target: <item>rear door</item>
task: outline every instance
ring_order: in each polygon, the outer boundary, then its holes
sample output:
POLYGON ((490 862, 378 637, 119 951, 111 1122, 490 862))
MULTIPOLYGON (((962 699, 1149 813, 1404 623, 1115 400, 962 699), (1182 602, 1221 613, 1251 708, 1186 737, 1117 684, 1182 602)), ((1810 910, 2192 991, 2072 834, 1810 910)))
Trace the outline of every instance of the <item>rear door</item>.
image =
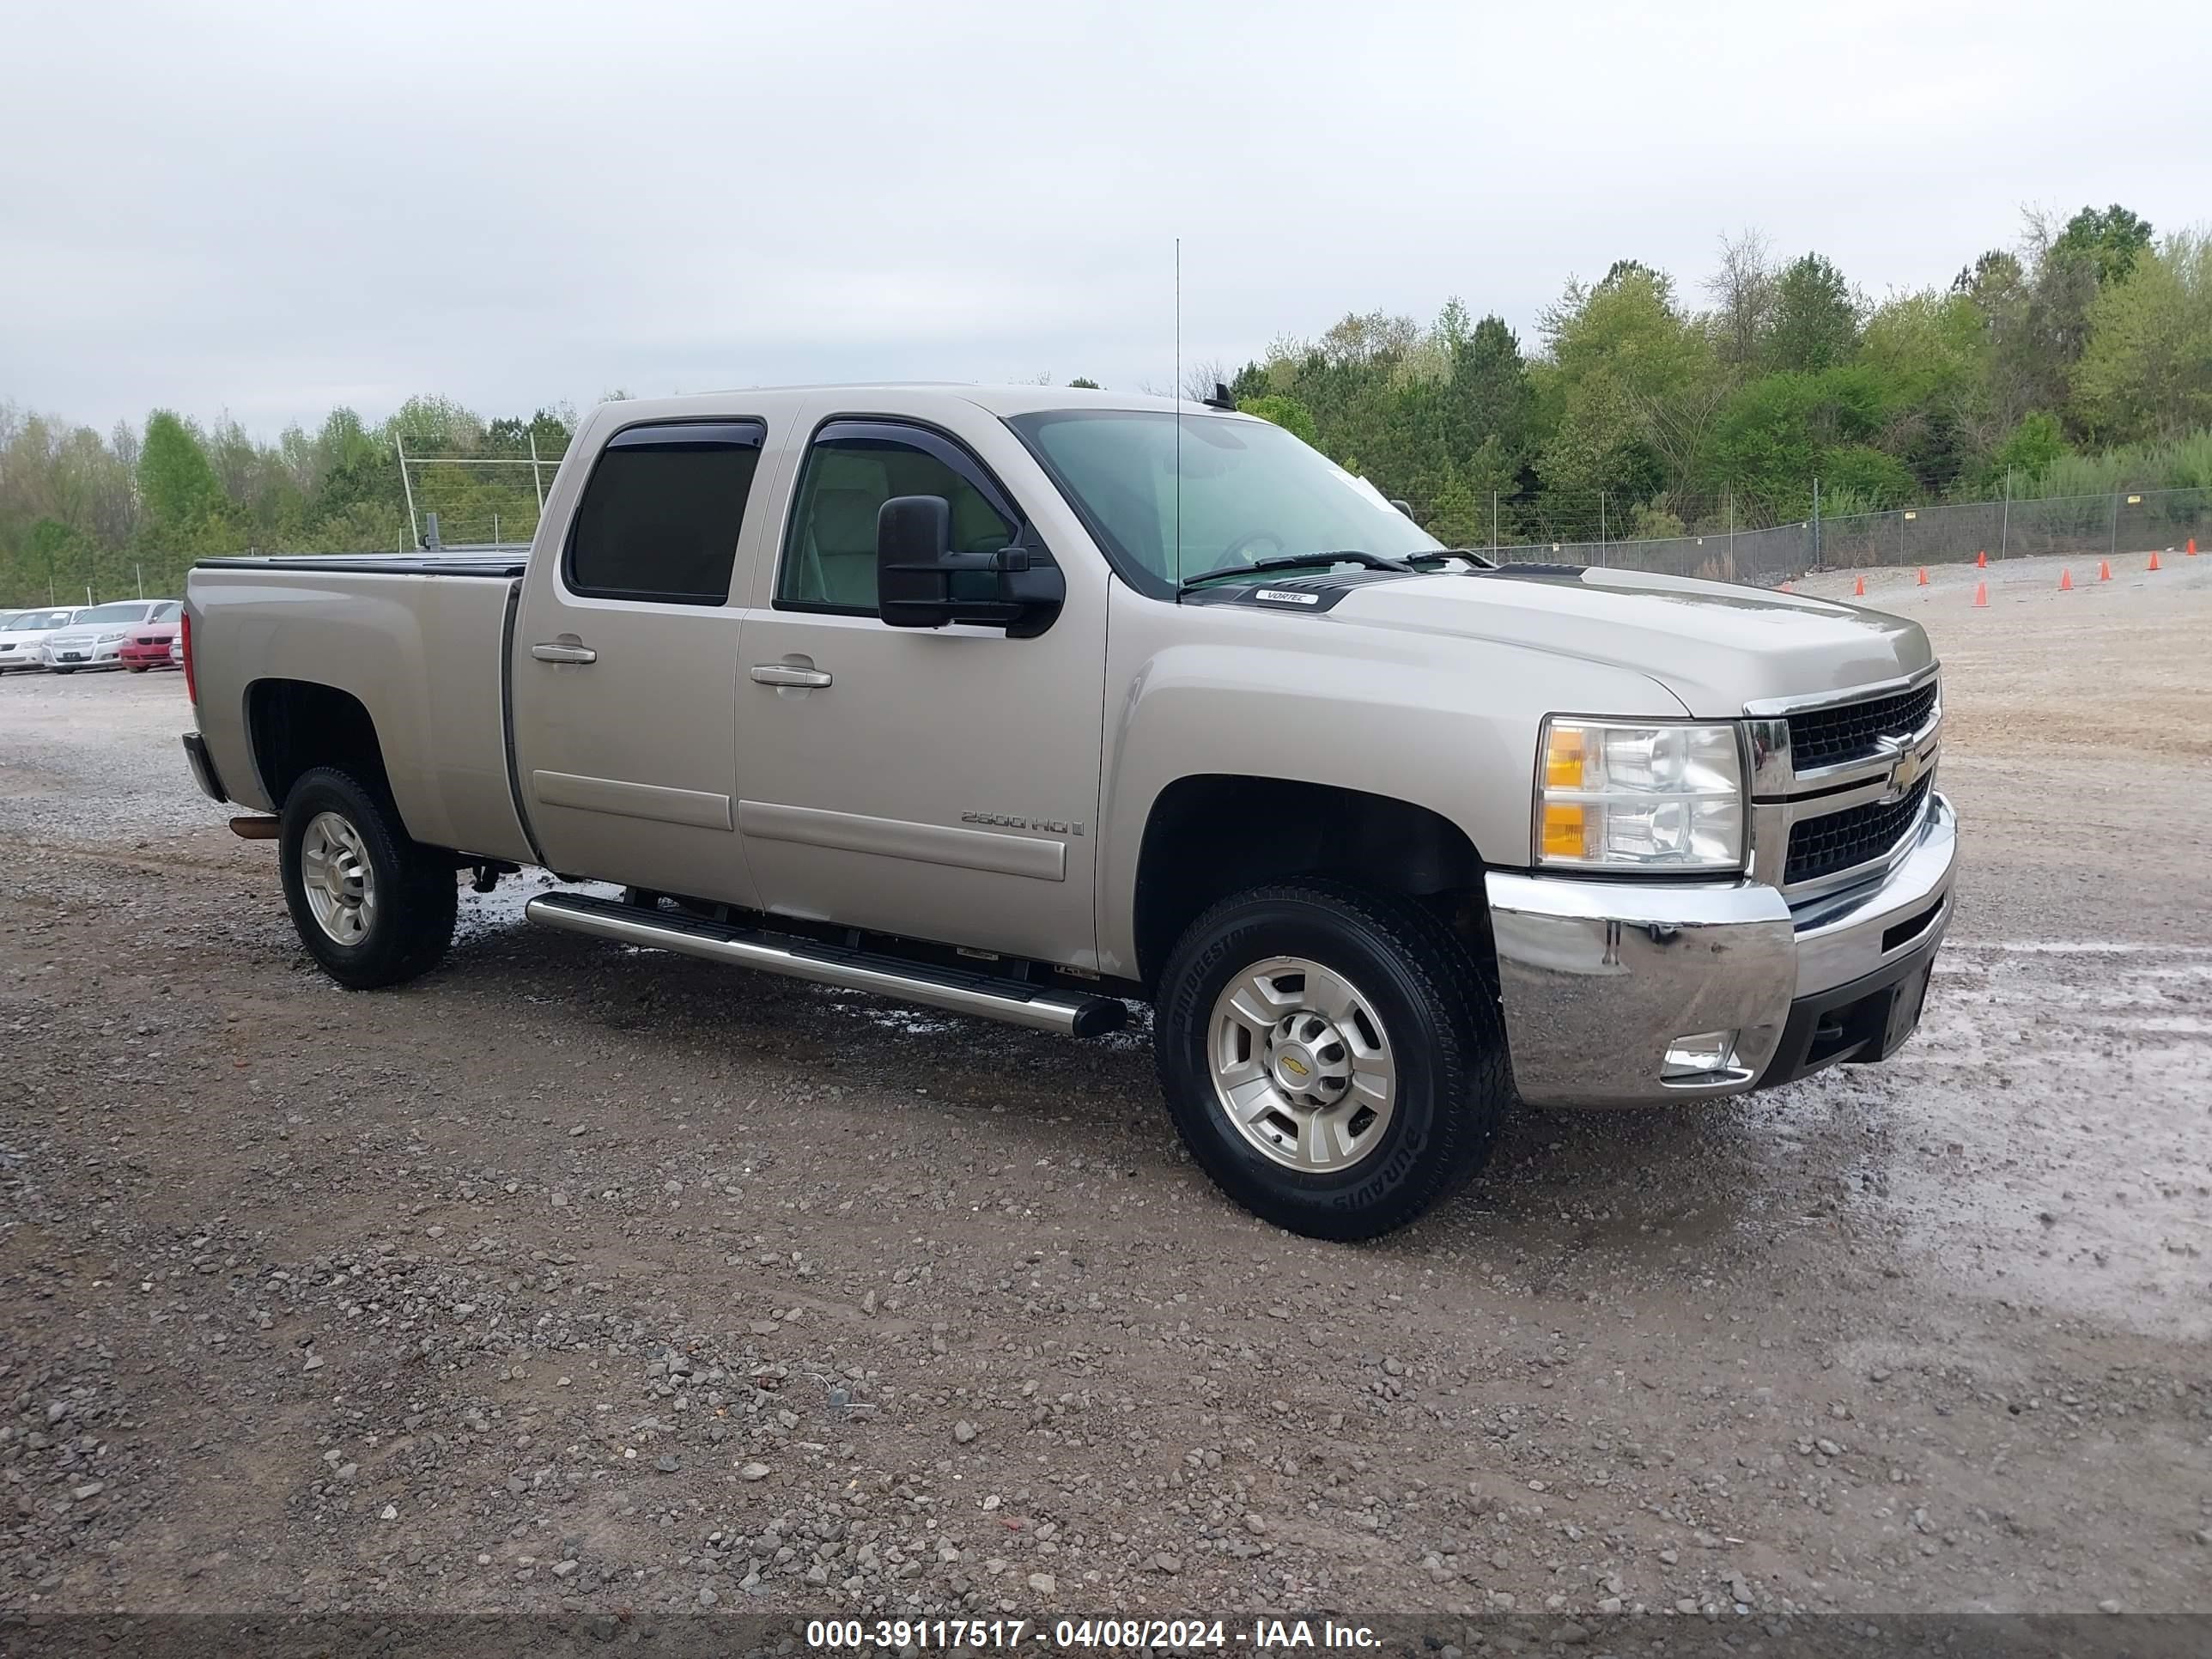
POLYGON ((759 514, 747 511, 769 494, 761 465, 771 421, 736 412, 726 418, 637 421, 611 432, 571 502, 556 489, 548 523, 568 525, 560 546, 535 548, 516 618, 510 665, 515 779, 533 838, 546 866, 560 872, 750 906, 757 901, 735 833, 736 714, 740 623, 759 514))

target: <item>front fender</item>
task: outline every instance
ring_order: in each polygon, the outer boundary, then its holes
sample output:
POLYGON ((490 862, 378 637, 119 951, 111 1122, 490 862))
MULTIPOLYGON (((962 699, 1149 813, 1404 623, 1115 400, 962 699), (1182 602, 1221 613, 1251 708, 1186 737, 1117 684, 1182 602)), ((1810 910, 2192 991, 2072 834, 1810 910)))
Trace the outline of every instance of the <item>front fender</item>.
POLYGON ((1175 605, 1148 599, 1115 584, 1111 603, 1097 883, 1101 972, 1136 978, 1135 884, 1148 821, 1162 792, 1180 778, 1202 774, 1258 776, 1360 791, 1429 809, 1462 829, 1486 865, 1527 866, 1536 738, 1543 715, 1556 712, 1680 716, 1680 702, 1649 676, 1534 647, 1366 627, 1330 616, 1175 605))

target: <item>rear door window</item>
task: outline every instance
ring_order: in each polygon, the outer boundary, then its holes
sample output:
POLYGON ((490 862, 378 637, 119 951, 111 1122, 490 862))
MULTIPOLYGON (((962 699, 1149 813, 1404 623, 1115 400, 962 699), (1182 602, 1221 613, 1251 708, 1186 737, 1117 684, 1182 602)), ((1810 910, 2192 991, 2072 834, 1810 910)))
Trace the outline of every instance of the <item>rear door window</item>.
POLYGON ((594 465, 569 535, 562 568, 570 592, 586 597, 707 605, 727 604, 739 532, 765 436, 763 422, 743 421, 658 424, 630 428, 612 437, 594 465))

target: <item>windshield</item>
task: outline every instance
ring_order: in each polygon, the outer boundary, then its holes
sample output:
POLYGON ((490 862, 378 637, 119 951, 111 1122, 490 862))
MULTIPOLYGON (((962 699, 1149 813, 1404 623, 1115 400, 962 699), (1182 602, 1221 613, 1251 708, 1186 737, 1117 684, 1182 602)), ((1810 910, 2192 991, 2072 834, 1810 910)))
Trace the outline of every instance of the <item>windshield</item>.
POLYGON ((6 625, 10 631, 46 631, 58 629, 69 623, 72 612, 66 609, 24 612, 6 625))
POLYGON ((1157 597, 1169 596, 1184 580, 1289 556, 1357 551, 1394 559, 1437 550, 1441 544, 1388 502, 1373 486, 1343 470, 1288 432, 1264 421, 1146 410, 1045 411, 1013 417, 1009 423, 1029 443, 1127 578, 1157 597))
POLYGON ((150 607, 146 602, 125 602, 107 604, 82 611, 76 618, 79 624, 140 621, 146 618, 150 607))

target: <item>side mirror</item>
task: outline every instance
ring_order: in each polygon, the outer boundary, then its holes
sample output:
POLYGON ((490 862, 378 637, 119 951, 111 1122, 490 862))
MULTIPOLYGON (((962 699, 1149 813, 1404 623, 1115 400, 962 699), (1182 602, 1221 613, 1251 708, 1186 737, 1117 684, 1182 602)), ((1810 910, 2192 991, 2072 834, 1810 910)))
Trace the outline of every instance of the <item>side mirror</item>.
POLYGON ((942 627, 951 619, 946 562, 951 558, 950 502, 942 496, 915 495, 890 498, 879 509, 877 532, 877 582, 878 616, 887 624, 898 627, 942 627))
POLYGON ((1032 527, 1024 524, 1017 543, 993 552, 971 554, 951 550, 951 506, 944 496, 917 495, 890 498, 879 508, 877 535, 878 610, 881 621, 894 627, 937 628, 956 622, 1006 628, 1010 637, 1032 637, 1048 628, 1066 599, 1066 580, 1049 552, 1035 541, 1032 527))

